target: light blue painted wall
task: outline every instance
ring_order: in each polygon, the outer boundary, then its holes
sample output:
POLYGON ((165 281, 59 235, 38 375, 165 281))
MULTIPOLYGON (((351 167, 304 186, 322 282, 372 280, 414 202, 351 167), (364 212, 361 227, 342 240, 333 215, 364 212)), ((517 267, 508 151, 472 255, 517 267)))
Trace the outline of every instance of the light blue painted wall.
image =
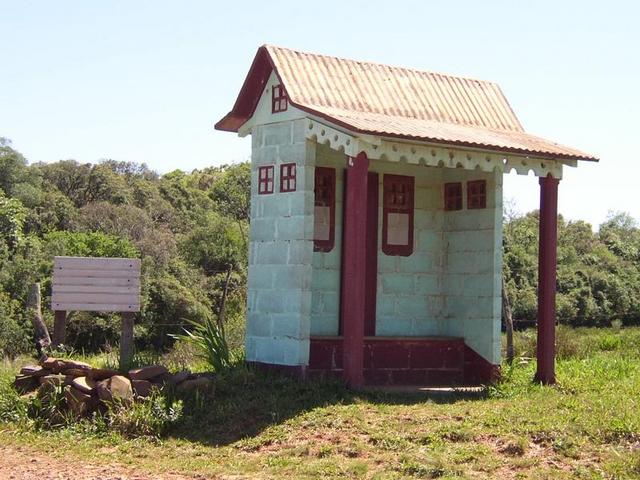
POLYGON ((311 316, 311 335, 337 335, 339 330, 340 291, 343 202, 344 185, 343 181, 346 164, 345 154, 334 150, 325 145, 317 144, 315 148, 316 166, 336 168, 336 201, 335 224, 335 245, 331 252, 313 252, 313 258, 311 316))
MULTIPOLYGON (((379 197, 377 307, 376 334, 382 336, 416 336, 439 335, 463 336, 470 346, 491 362, 500 363, 500 293, 502 225, 502 174, 391 163, 386 161, 371 161, 370 170, 379 173, 379 197), (408 257, 388 256, 382 252, 382 184, 384 174, 409 175, 415 177, 414 253, 408 257), (466 181, 480 179, 487 180, 487 209, 466 210, 466 181), (443 183, 457 181, 463 182, 463 210, 450 212, 444 212, 443 183)), ((339 318, 341 225, 344 155, 325 146, 316 146, 317 165, 336 167, 338 177, 336 219, 336 245, 331 253, 313 252, 311 335, 337 335, 339 318)))
POLYGON ((442 169, 433 167, 410 165, 379 160, 370 162, 370 170, 379 173, 378 248, 378 262, 376 334, 380 336, 421 336, 441 334, 441 322, 442 302, 440 277, 442 260, 442 227, 443 215, 440 207, 442 184, 442 169), (414 249, 410 256, 388 256, 382 252, 383 196, 383 180, 385 174, 392 174, 413 176, 415 180, 414 203, 414 249))
POLYGON ((252 168, 250 242, 248 284, 246 343, 247 360, 286 365, 308 365, 310 325, 313 230, 313 193, 315 148, 305 140, 303 119, 252 127, 252 168), (279 193, 279 168, 281 164, 295 162, 297 170, 297 187, 295 192, 279 193), (274 193, 269 195, 257 195, 258 168, 264 165, 275 165, 275 183, 274 193))
POLYGON ((444 171, 443 181, 449 182, 482 179, 487 180, 487 208, 479 210, 466 210, 466 189, 463 190, 465 208, 461 211, 445 212, 443 224, 443 275, 442 290, 444 302, 443 311, 443 334, 464 337, 467 344, 485 358, 495 364, 500 362, 501 281, 502 265, 502 173, 488 173, 452 169, 444 171))
MULTIPOLYGON (((379 195, 377 308, 376 331, 378 336, 412 336, 445 335, 464 337, 467 344, 489 361, 500 363, 500 293, 502 222, 502 174, 414 165, 378 160, 370 162, 370 170, 379 173, 379 195), (415 177, 414 251, 409 257, 387 256, 381 251, 382 233, 382 185, 385 174, 409 175, 415 177), (487 209, 466 210, 466 188, 463 188, 463 211, 445 212, 443 208, 443 182, 478 180, 487 180, 487 209)), ((246 350, 248 360, 287 365, 306 365, 308 361, 310 335, 337 335, 339 320, 343 194, 344 154, 306 140, 303 119, 252 127, 252 197, 246 350), (330 253, 313 252, 313 236, 314 170, 316 165, 336 168, 336 212, 335 247, 330 253), (279 194, 279 164, 290 162, 297 163, 297 192, 279 194), (275 194, 257 195, 257 172, 260 165, 275 165, 275 194)))

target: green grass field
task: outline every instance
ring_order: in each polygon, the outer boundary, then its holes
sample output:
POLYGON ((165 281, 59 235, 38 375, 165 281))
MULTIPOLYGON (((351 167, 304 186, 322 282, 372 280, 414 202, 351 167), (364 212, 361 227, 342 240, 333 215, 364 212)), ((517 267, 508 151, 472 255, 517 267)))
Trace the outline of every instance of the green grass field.
POLYGON ((85 422, 51 430, 36 431, 33 424, 10 415, 16 399, 7 383, 20 362, 5 363, 0 379, 0 443, 20 445, 99 463, 117 462, 136 465, 142 470, 157 473, 168 471, 212 475, 269 478, 611 478, 640 478, 640 328, 614 329, 561 329, 559 335, 558 386, 544 387, 531 383, 536 363, 526 358, 534 345, 530 331, 516 335, 516 350, 522 354, 512 367, 503 366, 503 381, 482 393, 445 395, 362 393, 350 393, 338 383, 301 383, 238 369, 219 379, 215 399, 192 398, 184 401, 185 417, 162 438, 127 438, 85 422))

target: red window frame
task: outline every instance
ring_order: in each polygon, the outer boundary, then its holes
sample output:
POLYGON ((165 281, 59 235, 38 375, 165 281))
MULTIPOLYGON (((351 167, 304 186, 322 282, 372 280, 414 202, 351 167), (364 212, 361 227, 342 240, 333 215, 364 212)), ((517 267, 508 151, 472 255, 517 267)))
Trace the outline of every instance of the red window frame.
POLYGON ((286 111, 288 107, 288 98, 284 87, 280 84, 272 86, 272 113, 277 113, 286 111))
POLYGON ((444 211, 455 211, 462 210, 463 206, 463 194, 462 183, 458 182, 454 182, 450 183, 444 183, 444 211))
POLYGON ((285 164, 281 164, 280 169, 280 192, 296 192, 296 163, 287 163, 285 164))
POLYGON ((274 168, 273 164, 268 166, 263 166, 259 167, 258 172, 258 195, 271 194, 274 192, 274 168))
POLYGON ((486 208, 486 180, 476 180, 467 182, 467 209, 482 209, 486 208))
POLYGON ((414 190, 415 182, 414 177, 398 175, 384 175, 383 180, 383 221, 382 250, 386 255, 407 256, 413 254, 414 220, 414 190), (389 218, 391 214, 407 214, 407 240, 406 244, 389 243, 389 218))
POLYGON ((336 171, 334 168, 322 167, 315 167, 314 198, 314 208, 329 207, 329 234, 328 239, 320 239, 314 238, 314 251, 323 252, 329 252, 334 248, 335 242, 335 208, 336 186, 336 171))

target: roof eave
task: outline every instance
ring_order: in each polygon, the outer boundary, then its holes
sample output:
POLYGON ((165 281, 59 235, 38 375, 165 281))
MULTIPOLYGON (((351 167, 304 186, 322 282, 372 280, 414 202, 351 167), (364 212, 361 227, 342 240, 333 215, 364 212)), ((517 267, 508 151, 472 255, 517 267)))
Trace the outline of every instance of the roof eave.
POLYGON ((231 111, 215 124, 214 128, 217 130, 236 132, 254 113, 271 72, 275 70, 273 62, 265 45, 259 47, 236 100, 231 111))
POLYGON ((295 107, 321 118, 354 133, 370 135, 378 137, 383 137, 408 140, 412 141, 427 142, 439 145, 453 145, 485 150, 490 151, 494 151, 548 159, 549 160, 569 160, 598 162, 600 160, 596 157, 587 155, 583 156, 561 154, 538 151, 533 151, 521 149, 488 145, 469 142, 457 141, 445 141, 435 138, 406 135, 401 135, 390 133, 386 133, 382 135, 378 132, 359 128, 352 125, 327 114, 297 103, 291 102, 289 103, 295 107))

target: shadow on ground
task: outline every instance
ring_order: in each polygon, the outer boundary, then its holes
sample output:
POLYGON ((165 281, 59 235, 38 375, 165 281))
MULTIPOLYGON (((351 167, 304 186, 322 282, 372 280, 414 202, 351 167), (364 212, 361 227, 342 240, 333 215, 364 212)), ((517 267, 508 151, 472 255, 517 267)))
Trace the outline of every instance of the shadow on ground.
POLYGON ((448 404, 464 400, 480 400, 486 398, 486 390, 474 391, 390 392, 370 390, 356 392, 348 390, 342 382, 333 380, 302 382, 281 376, 240 368, 218 378, 215 397, 193 397, 185 400, 185 419, 171 431, 169 436, 213 446, 224 446, 240 440, 257 436, 268 427, 281 423, 313 409, 336 405, 346 405, 364 402, 373 404, 398 405, 410 405, 428 402, 448 404))

